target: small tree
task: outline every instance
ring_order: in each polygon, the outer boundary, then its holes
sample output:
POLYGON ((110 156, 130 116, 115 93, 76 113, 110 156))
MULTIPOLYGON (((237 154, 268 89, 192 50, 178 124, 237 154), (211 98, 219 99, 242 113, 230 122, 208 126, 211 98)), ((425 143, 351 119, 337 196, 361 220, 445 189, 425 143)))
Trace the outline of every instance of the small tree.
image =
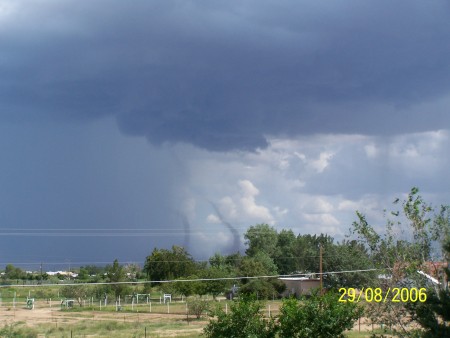
POLYGON ((80 307, 84 306, 83 305, 82 301, 86 296, 88 292, 87 286, 85 285, 66 285, 61 289, 61 293, 64 297, 76 299, 80 307))
POLYGON ((119 263, 117 259, 115 259, 112 266, 106 266, 106 276, 108 282, 112 283, 110 286, 114 293, 116 300, 120 296, 128 293, 131 291, 129 286, 120 282, 126 281, 126 274, 124 268, 119 263))
MULTIPOLYGON (((447 286, 442 283, 437 290, 429 289, 429 294, 425 303, 412 303, 408 304, 412 315, 421 325, 425 331, 421 333, 423 337, 427 338, 444 337, 450 337, 450 331, 449 323, 450 319, 450 292, 447 286)), ((450 240, 443 246, 448 260, 450 253, 450 240)), ((448 266, 445 270, 447 277, 447 281, 450 277, 450 270, 448 266)))
POLYGON ((202 299, 196 299, 194 300, 190 300, 188 303, 188 308, 189 314, 195 315, 197 319, 201 319, 202 314, 209 310, 209 302, 206 301, 202 299))
MULTIPOLYGON (((384 280, 375 280, 371 286, 387 289, 401 286, 407 283, 420 287, 424 285, 423 277, 416 272, 422 270, 426 262, 432 260, 434 250, 439 247, 440 242, 446 239, 450 231, 449 206, 442 206, 438 212, 429 204, 425 202, 419 194, 418 188, 412 188, 406 199, 401 203, 399 198, 394 201, 395 206, 400 208, 391 212, 386 225, 385 231, 379 232, 368 222, 363 214, 357 212, 358 221, 353 223, 353 234, 357 235, 357 239, 369 252, 377 268, 384 269, 384 274, 391 277, 384 280)), ((390 302, 374 302, 369 309, 371 317, 376 318, 379 322, 394 326, 394 334, 404 337, 416 335, 409 324, 416 319, 415 310, 428 309, 422 313, 426 314, 433 310, 428 306, 432 299, 424 304, 417 307, 407 303, 400 302, 396 303, 390 302)))

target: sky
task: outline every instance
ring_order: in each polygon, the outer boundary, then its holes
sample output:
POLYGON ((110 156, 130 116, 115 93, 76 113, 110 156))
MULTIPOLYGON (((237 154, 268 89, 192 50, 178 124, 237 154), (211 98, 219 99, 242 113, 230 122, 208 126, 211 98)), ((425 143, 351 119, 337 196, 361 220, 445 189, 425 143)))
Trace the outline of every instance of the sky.
POLYGON ((379 229, 384 225, 383 210, 391 208, 395 197, 403 198, 416 185, 426 200, 434 205, 450 204, 450 186, 447 169, 450 163, 450 4, 446 1, 276 1, 254 0, 226 1, 112 1, 0 0, 0 263, 37 264, 44 261, 45 266, 100 264, 113 261, 142 263, 153 249, 182 245, 197 259, 204 259, 217 252, 224 254, 245 250, 244 232, 249 226, 265 222, 278 229, 291 229, 297 234, 328 234, 339 240, 344 239, 359 209, 379 229))

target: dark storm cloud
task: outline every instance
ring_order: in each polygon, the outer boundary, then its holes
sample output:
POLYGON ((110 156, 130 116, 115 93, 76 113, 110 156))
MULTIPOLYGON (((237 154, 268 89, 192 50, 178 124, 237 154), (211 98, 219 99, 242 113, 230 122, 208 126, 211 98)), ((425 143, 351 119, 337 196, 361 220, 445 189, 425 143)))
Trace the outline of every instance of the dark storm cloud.
POLYGON ((438 109, 417 114, 408 114, 408 107, 438 99, 448 94, 450 87, 450 36, 449 7, 446 1, 423 2, 419 1, 342 1, 334 3, 311 1, 219 1, 136 1, 130 6, 118 1, 95 1, 91 2, 45 2, 39 5, 19 4, 4 16, 0 36, 0 114, 7 119, 40 119, 44 116, 60 119, 90 120, 107 115, 116 116, 120 130, 128 134, 145 136, 153 144, 185 142, 211 150, 252 149, 266 145, 265 135, 293 135, 313 133, 346 133, 391 134, 449 127, 449 114, 438 109))

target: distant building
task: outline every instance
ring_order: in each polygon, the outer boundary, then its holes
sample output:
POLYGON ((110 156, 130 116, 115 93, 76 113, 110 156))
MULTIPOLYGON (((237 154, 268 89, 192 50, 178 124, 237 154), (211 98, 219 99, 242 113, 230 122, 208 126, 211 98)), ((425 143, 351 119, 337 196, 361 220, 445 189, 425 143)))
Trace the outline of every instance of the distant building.
POLYGON ((77 274, 72 272, 64 271, 47 271, 46 273, 50 276, 58 275, 63 276, 67 276, 75 278, 79 275, 77 274))
POLYGON ((286 297, 293 296, 298 297, 302 295, 310 295, 313 289, 316 289, 320 287, 320 278, 295 277, 283 277, 278 279, 286 285, 286 289, 281 296, 286 297))

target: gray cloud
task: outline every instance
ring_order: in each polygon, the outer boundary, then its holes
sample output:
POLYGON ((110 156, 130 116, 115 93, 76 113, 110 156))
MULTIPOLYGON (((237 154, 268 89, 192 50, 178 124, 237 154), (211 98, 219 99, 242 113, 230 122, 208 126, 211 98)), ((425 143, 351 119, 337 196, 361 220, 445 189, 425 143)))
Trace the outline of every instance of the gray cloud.
POLYGON ((0 65, 0 116, 8 120, 53 119, 89 121, 104 116, 115 116, 120 130, 127 134, 144 136, 153 144, 182 142, 217 151, 236 149, 249 150, 266 146, 265 135, 294 135, 318 133, 357 133, 383 135, 436 129, 450 124, 448 112, 437 108, 410 115, 410 108, 449 94, 450 46, 445 42, 450 40, 449 6, 444 0, 425 4, 419 1, 381 2, 346 1, 324 6, 314 1, 249 1, 229 2, 163 1, 139 1, 127 6, 119 2, 96 1, 87 3, 71 2, 34 5, 18 2, 3 17, 0 39, 2 54, 0 65))

